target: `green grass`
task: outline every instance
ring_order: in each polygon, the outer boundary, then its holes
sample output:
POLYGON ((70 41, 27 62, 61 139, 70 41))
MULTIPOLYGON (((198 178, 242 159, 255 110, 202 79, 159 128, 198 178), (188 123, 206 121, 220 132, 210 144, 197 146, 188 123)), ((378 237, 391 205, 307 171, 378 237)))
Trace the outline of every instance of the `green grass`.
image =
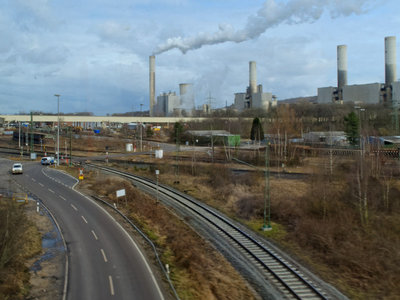
POLYGON ((252 219, 250 220, 240 220, 240 223, 241 222, 254 231, 257 232, 266 237, 277 241, 281 241, 286 237, 287 233, 284 227, 280 224, 273 222, 271 222, 271 230, 266 231, 260 230, 263 226, 263 220, 259 219, 252 219))

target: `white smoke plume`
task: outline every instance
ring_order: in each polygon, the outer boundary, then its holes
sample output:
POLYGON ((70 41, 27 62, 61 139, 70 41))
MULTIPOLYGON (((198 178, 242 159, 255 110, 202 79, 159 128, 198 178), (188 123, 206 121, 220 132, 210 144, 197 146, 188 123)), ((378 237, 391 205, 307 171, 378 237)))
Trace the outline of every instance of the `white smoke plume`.
POLYGON ((284 23, 289 24, 296 24, 317 21, 325 11, 329 12, 332 18, 343 16, 348 16, 354 14, 358 15, 364 13, 369 10, 369 5, 376 0, 291 0, 287 1, 271 0, 267 0, 257 14, 248 18, 247 23, 243 29, 235 30, 230 24, 219 25, 218 31, 211 33, 200 33, 192 37, 175 37, 167 39, 165 43, 158 46, 154 53, 156 55, 174 49, 179 49, 184 55, 187 51, 200 48, 205 45, 211 45, 229 42, 233 42, 238 43, 256 38, 269 29, 284 23))

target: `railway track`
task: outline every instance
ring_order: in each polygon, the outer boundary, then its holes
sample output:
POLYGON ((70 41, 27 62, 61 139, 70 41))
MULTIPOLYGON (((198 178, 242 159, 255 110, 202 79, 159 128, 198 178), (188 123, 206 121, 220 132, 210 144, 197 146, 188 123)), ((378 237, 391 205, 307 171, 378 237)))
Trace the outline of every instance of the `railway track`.
MULTIPOLYGON (((250 263, 254 264, 269 281, 288 299, 332 299, 337 297, 331 296, 306 275, 300 271, 273 249, 264 243, 257 240, 242 230, 229 219, 203 204, 196 201, 186 195, 164 185, 158 185, 159 199, 162 195, 172 198, 183 207, 195 214, 213 227, 221 235, 225 237, 245 255, 250 263)), ((87 166, 125 177, 145 186, 151 190, 156 191, 157 187, 156 183, 149 179, 129 173, 120 171, 112 168, 86 163, 87 166)))

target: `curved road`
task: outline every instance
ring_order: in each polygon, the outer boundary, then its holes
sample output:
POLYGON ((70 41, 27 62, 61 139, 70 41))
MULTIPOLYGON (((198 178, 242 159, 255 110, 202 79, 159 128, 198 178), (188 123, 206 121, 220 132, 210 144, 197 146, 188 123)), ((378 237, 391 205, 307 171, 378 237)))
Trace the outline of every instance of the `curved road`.
POLYGON ((16 181, 41 199, 54 215, 60 226, 67 244, 69 263, 69 269, 67 299, 165 299, 148 264, 133 240, 122 228, 106 211, 93 201, 72 189, 77 179, 51 169, 43 167, 37 163, 25 163, 23 175, 13 175, 16 181))

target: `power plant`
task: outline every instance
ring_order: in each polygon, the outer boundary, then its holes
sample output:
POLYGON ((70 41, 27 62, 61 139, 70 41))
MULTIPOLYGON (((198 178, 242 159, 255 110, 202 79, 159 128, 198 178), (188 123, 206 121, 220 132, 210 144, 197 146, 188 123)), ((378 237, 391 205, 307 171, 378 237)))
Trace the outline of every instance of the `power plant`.
POLYGON ((193 84, 183 83, 179 85, 180 93, 179 97, 175 92, 161 93, 157 98, 157 102, 154 109, 154 116, 181 116, 185 115, 190 117, 195 107, 194 99, 193 84))
POLYGON ((263 88, 261 84, 257 86, 257 82, 256 61, 249 61, 249 85, 247 88, 246 93, 235 93, 234 104, 235 109, 239 111, 244 111, 245 109, 258 108, 267 110, 271 107, 277 105, 276 97, 271 94, 273 93, 264 93, 263 88))
POLYGON ((179 86, 180 93, 179 97, 175 92, 161 93, 157 98, 157 103, 155 100, 155 56, 150 56, 149 61, 149 78, 150 112, 150 116, 181 116, 184 114, 187 116, 191 116, 193 111, 195 108, 194 93, 193 84, 187 83, 181 83, 179 86))
MULTIPOLYGON (((337 45, 337 86, 322 87, 318 88, 317 103, 346 103, 348 102, 370 104, 382 104, 396 106, 400 101, 400 81, 396 79, 397 75, 396 68, 396 36, 385 37, 385 83, 379 83, 358 84, 348 85, 348 70, 347 45, 337 45)), ((155 102, 155 56, 150 56, 149 65, 150 110, 150 116, 191 116, 195 108, 193 84, 183 83, 179 85, 180 95, 178 95, 174 92, 163 93, 159 95, 155 102)), ((245 92, 234 93, 234 108, 240 112, 249 109, 262 109, 267 110, 277 105, 277 101, 275 96, 268 92, 263 92, 263 88, 261 84, 257 85, 256 61, 249 61, 249 85, 245 92)))
POLYGON ((349 102, 371 104, 397 104, 400 100, 400 82, 396 80, 396 36, 392 36, 388 37, 385 37, 385 83, 375 83, 356 85, 348 85, 347 70, 347 45, 341 45, 337 46, 337 87, 324 87, 318 88, 318 103, 344 103, 349 102))

